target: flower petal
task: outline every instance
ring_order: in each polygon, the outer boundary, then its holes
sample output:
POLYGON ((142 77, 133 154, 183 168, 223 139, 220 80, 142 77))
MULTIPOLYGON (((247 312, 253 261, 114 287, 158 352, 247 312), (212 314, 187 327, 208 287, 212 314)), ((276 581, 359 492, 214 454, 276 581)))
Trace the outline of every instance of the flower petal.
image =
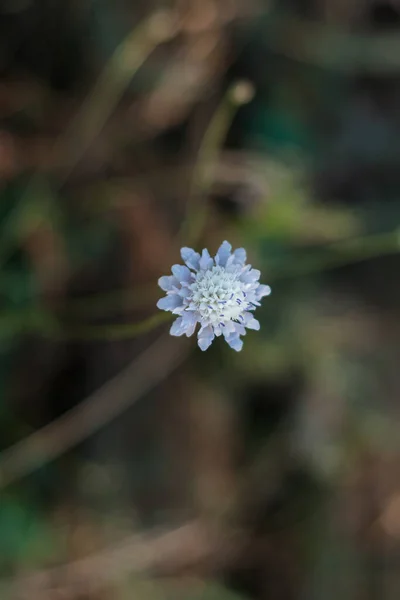
POLYGON ((235 326, 236 324, 231 320, 224 323, 224 336, 229 335, 236 332, 235 326))
POLYGON ((244 312, 242 316, 243 316, 243 321, 246 328, 255 330, 259 330, 260 328, 260 324, 258 320, 256 320, 251 312, 244 312))
POLYGON ((173 287, 177 287, 179 285, 179 281, 173 276, 164 276, 159 278, 158 283, 159 287, 164 291, 169 291, 173 289, 173 287))
POLYGON ((189 282, 192 278, 192 274, 188 267, 181 265, 177 264, 172 266, 172 272, 175 277, 180 281, 178 282, 189 282))
POLYGON ((256 290, 255 292, 257 299, 261 299, 262 297, 270 295, 272 291, 270 286, 260 284, 256 290))
POLYGON ((260 270, 254 269, 250 269, 250 270, 241 274, 240 279, 243 283, 252 283, 258 280, 261 274, 260 270))
POLYGON ((200 259, 200 254, 192 249, 187 247, 183 247, 181 250, 181 257, 188 267, 197 271, 200 267, 199 263, 200 259))
POLYGON ((209 253, 207 249, 203 249, 199 264, 200 264, 200 269, 203 270, 207 270, 211 268, 213 266, 214 262, 209 253))
POLYGON ((211 326, 207 326, 201 328, 198 334, 198 344, 201 350, 204 351, 210 346, 214 338, 214 334, 213 330, 211 326))
POLYGON ((170 335, 175 336, 180 336, 184 334, 185 333, 185 329, 182 323, 182 317, 178 317, 173 323, 170 329, 170 335))
POLYGON ((170 312, 175 315, 182 315, 183 311, 185 310, 185 306, 183 304, 175 308, 170 312))
POLYGON ((191 311, 185 311, 182 316, 183 322, 184 323, 186 336, 189 337, 194 333, 198 321, 198 317, 197 314, 191 311))
POLYGON ((183 302, 181 297, 176 294, 171 294, 167 296, 160 299, 157 303, 157 307, 160 309, 167 311, 171 311, 181 306, 183 302))
POLYGON ((258 320, 254 318, 253 317, 246 325, 246 327, 249 329, 256 330, 256 331, 260 330, 260 324, 258 320))
POLYGON ((188 298, 190 295, 191 297, 192 292, 188 287, 183 287, 178 291, 178 295, 183 298, 188 298))
POLYGON ((224 241, 219 248, 216 255, 215 256, 215 261, 217 265, 224 267, 231 253, 232 246, 226 241, 224 241))
POLYGON ((229 346, 233 349, 238 352, 241 351, 241 350, 243 346, 243 342, 239 336, 239 335, 235 334, 231 334, 231 335, 225 337, 225 339, 229 346))
POLYGON ((239 323, 235 323, 235 332, 240 335, 246 335, 246 331, 245 327, 241 324, 239 323))
POLYGON ((244 248, 238 248, 233 252, 234 260, 234 264, 237 264, 241 266, 244 266, 247 257, 246 252, 244 248))

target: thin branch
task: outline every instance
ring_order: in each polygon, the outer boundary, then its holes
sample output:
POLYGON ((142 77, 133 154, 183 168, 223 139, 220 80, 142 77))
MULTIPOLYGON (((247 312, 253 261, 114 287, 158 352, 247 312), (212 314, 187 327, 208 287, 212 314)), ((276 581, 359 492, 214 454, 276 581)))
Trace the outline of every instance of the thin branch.
MULTIPOLYGON (((156 11, 136 27, 119 45, 106 63, 92 89, 67 127, 64 133, 56 140, 53 150, 54 155, 60 158, 63 172, 58 182, 59 187, 64 183, 101 131, 120 100, 129 83, 157 46, 176 35, 176 28, 171 15, 168 11, 156 11)), ((33 174, 19 200, 13 207, 2 228, 2 236, 0 240, 0 265, 3 265, 13 247, 27 231, 34 231, 40 222, 47 219, 43 198, 47 201, 49 192, 48 185, 41 172, 37 171, 33 174)))
POLYGON ((236 81, 228 89, 212 116, 203 136, 197 156, 189 196, 186 207, 186 212, 177 238, 186 244, 195 244, 201 236, 207 217, 207 205, 205 198, 215 180, 215 174, 217 170, 219 158, 222 152, 224 143, 237 110, 252 99, 255 91, 252 84, 247 81, 236 81))
POLYGON ((46 426, 7 449, 0 454, 0 489, 25 476, 64 453, 97 431, 122 413, 142 396, 164 379, 182 363, 188 354, 189 346, 183 342, 163 334, 124 370, 86 398, 83 402, 46 426))
POLYGON ((199 521, 195 520, 173 530, 129 535, 116 545, 69 564, 35 572, 14 580, 0 582, 0 597, 9 600, 54 600, 61 597, 65 600, 70 600, 97 592, 110 584, 116 584, 132 574, 153 571, 160 571, 164 573, 179 572, 183 569, 207 561, 218 561, 218 555, 227 555, 224 549, 226 540, 199 521))

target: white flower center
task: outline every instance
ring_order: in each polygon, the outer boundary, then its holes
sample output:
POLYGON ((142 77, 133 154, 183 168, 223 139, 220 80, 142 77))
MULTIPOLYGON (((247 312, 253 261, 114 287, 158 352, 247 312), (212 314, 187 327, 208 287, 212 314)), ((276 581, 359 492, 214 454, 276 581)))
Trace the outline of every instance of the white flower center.
POLYGON ((190 307, 195 308, 200 314, 203 320, 212 325, 238 319, 241 313, 247 309, 248 303, 246 300, 245 285, 239 279, 239 272, 227 272, 225 268, 220 266, 214 266, 212 269, 198 273, 195 281, 190 287, 192 294, 190 301, 190 307))

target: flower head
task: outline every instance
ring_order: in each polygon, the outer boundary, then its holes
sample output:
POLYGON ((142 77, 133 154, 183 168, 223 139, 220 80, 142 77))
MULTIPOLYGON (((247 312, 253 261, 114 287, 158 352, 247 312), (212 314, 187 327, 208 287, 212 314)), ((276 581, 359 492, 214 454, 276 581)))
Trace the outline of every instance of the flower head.
POLYGON ((180 316, 173 323, 170 331, 171 335, 178 336, 182 335, 191 336, 199 322, 198 346, 205 351, 211 344, 215 336, 223 335, 230 347, 237 351, 242 350, 243 342, 240 336, 246 334, 246 328, 258 330, 260 325, 253 315, 255 308, 260 305, 261 298, 271 293, 271 287, 259 283, 260 272, 246 264, 246 251, 242 248, 237 249, 232 253, 232 246, 225 240, 213 259, 205 248, 201 255, 190 248, 181 248, 181 256, 186 265, 173 265, 172 275, 159 278, 159 286, 168 294, 156 303, 159 308, 180 316))

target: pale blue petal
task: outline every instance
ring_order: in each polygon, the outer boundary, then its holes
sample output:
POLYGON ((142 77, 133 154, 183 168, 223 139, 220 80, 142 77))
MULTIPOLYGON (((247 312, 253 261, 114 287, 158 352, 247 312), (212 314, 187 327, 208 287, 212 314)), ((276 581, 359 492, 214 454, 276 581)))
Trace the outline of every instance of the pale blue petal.
POLYGON ((244 266, 247 257, 246 252, 244 248, 237 248, 233 253, 234 259, 234 263, 239 265, 244 266))
POLYGON ((247 309, 249 310, 255 310, 256 307, 261 306, 261 304, 258 300, 254 299, 253 301, 252 299, 252 305, 254 305, 250 308, 247 309))
POLYGON ((185 309, 185 308, 184 304, 181 305, 175 308, 171 311, 172 313, 173 314, 177 315, 181 315, 185 309))
POLYGON ((213 326, 214 333, 216 337, 220 337, 222 335, 223 331, 223 326, 220 324, 218 324, 213 326))
POLYGON ((173 289, 173 287, 177 287, 179 285, 179 281, 173 276, 164 276, 160 278, 159 277, 158 283, 159 287, 163 290, 165 291, 169 291, 173 289))
POLYGON ((225 336, 230 334, 235 333, 235 323, 232 321, 226 321, 228 322, 224 323, 224 334, 225 336))
POLYGON ((250 320, 246 323, 246 327, 249 329, 256 330, 256 331, 260 330, 260 324, 258 320, 254 318, 250 320))
POLYGON ((260 284, 256 290, 255 292, 256 294, 257 299, 261 299, 262 297, 270 295, 272 290, 271 291, 271 287, 267 285, 260 284))
POLYGON ((203 249, 202 254, 199 265, 201 270, 206 270, 211 269, 214 263, 213 259, 211 258, 209 253, 207 249, 203 249))
POLYGON ((258 299, 256 292, 256 289, 250 284, 246 284, 250 289, 246 289, 246 298, 247 302, 253 304, 257 306, 260 306, 260 302, 259 304, 258 299))
POLYGON ((260 324, 258 320, 256 320, 251 312, 244 312, 242 316, 243 316, 243 320, 244 324, 248 329, 259 330, 260 328, 260 324))
POLYGON ((252 269, 247 272, 242 273, 239 280, 245 283, 253 283, 258 280, 261 274, 262 273, 258 270, 256 269, 252 269))
POLYGON ((243 346, 243 342, 237 334, 232 334, 229 336, 225 337, 226 341, 231 348, 238 352, 241 351, 241 350, 243 346))
POLYGON ((183 302, 181 298, 176 294, 172 294, 167 296, 160 299, 157 303, 157 307, 160 309, 167 311, 171 311, 181 306, 183 302))
POLYGON ((185 328, 182 323, 182 317, 178 317, 173 323, 170 329, 170 335, 175 336, 180 336, 184 334, 185 332, 185 328))
POLYGON ((235 332, 240 335, 246 335, 246 331, 245 327, 241 324, 239 323, 235 323, 235 332))
POLYGON ((193 312, 191 312, 185 311, 182 316, 185 329, 186 336, 189 337, 194 333, 198 320, 197 316, 198 315, 193 312))
POLYGON ((253 314, 250 312, 243 312, 241 316, 241 318, 242 322, 246 325, 250 320, 254 318, 253 314))
POLYGON ((238 263, 235 259, 235 258, 234 254, 231 254, 228 258, 225 265, 225 269, 229 272, 236 272, 240 273, 243 267, 243 265, 238 263))
POLYGON ((197 322, 195 321, 192 325, 188 326, 186 330, 186 335, 187 337, 191 337, 194 333, 196 328, 197 322))
POLYGON ((181 265, 176 264, 175 266, 174 264, 171 270, 174 276, 181 282, 186 281, 184 282, 189 282, 192 278, 192 274, 188 267, 181 265))
POLYGON ((183 247, 181 250, 181 257, 188 267, 197 271, 200 267, 199 263, 200 259, 200 254, 192 249, 187 247, 183 247))
POLYGON ((219 248, 215 257, 215 261, 217 265, 224 267, 225 267, 226 264, 228 259, 231 254, 231 252, 232 246, 226 241, 224 241, 219 248))
POLYGON ((214 334, 213 330, 211 326, 208 326, 201 329, 200 330, 198 336, 198 344, 201 350, 204 351, 210 346, 214 338, 214 334))
POLYGON ((241 271, 241 276, 247 273, 251 270, 252 266, 249 264, 246 265, 245 264, 241 271))
POLYGON ((192 293, 192 291, 187 287, 183 287, 179 290, 178 295, 183 298, 188 298, 192 293))
POLYGON ((186 324, 187 324, 198 321, 197 320, 197 316, 194 312, 190 311, 185 311, 183 318, 186 324))

